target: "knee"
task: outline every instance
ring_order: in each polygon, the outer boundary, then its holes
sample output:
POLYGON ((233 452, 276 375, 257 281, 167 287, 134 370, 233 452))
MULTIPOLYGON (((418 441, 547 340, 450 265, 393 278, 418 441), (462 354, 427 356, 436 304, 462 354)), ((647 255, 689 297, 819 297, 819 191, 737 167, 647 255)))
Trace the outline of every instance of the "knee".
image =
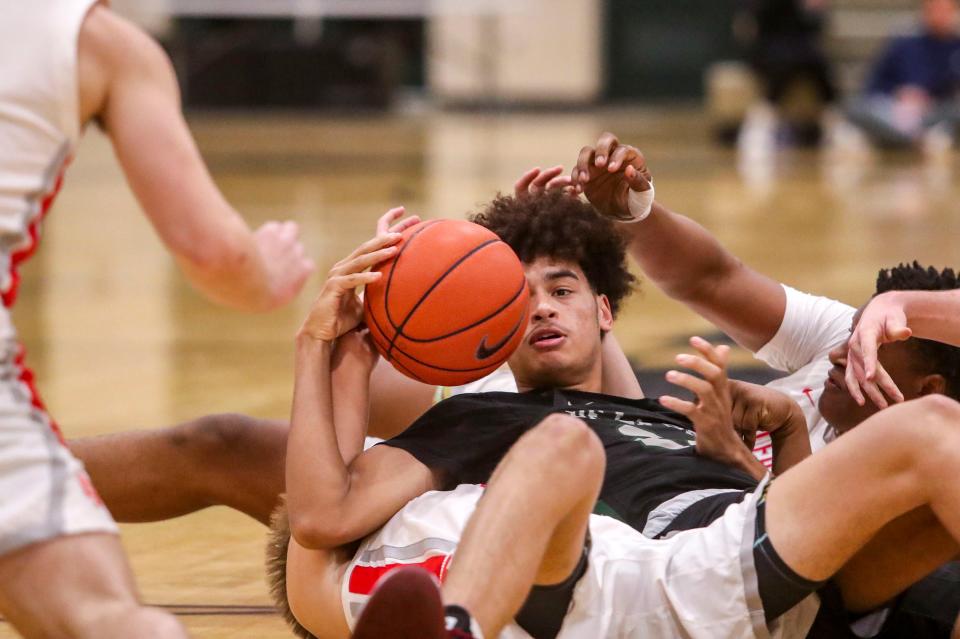
POLYGON ((931 394, 915 400, 922 427, 926 434, 930 435, 937 440, 940 446, 946 441, 960 437, 960 403, 944 395, 938 394, 931 394))
POLYGON ((535 455, 540 458, 552 468, 573 475, 583 475, 593 473, 602 474, 605 466, 605 454, 603 446, 597 435, 582 420, 566 414, 555 413, 548 416, 529 432, 529 446, 535 455))

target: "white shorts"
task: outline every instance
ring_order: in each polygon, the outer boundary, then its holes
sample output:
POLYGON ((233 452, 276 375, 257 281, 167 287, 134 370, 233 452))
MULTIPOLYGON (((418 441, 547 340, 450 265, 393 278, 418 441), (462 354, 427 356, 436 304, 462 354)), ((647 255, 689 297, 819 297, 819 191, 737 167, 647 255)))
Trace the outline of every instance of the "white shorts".
POLYGON ((43 410, 33 390, 29 371, 24 372, 17 363, 9 360, 0 364, 0 439, 0 556, 31 544, 64 535, 95 532, 117 533, 117 526, 99 497, 82 465, 65 446, 57 428, 43 410))
MULTIPOLYGON (((666 540, 651 540, 616 519, 593 514, 590 519, 592 542, 587 571, 578 582, 558 639, 593 639, 613 637, 653 639, 683 637, 699 639, 736 638, 753 639, 805 637, 820 604, 813 594, 767 627, 757 591, 752 552, 756 495, 729 507, 722 517, 706 528, 682 532, 666 540)), ((449 492, 430 492, 410 502, 378 532, 365 539, 346 571, 342 583, 342 604, 351 629, 378 578, 391 569, 404 565, 420 565, 444 579, 463 529, 484 489, 467 484, 449 492)), ((516 625, 509 625, 501 635, 502 639, 526 639, 530 636, 516 625)))

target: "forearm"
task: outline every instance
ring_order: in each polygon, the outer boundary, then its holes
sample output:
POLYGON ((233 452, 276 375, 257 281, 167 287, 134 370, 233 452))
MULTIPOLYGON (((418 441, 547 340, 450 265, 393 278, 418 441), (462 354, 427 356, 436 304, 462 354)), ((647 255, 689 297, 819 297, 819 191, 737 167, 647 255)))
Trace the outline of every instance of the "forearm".
POLYGON ((356 352, 346 351, 338 345, 333 360, 332 382, 333 412, 337 439, 340 453, 344 463, 348 466, 363 450, 368 430, 370 407, 370 377, 372 369, 356 352))
POLYGON ((674 213, 658 202, 654 202, 651 214, 641 222, 621 225, 621 229, 628 241, 628 250, 646 274, 656 285, 673 298, 685 302, 696 298, 700 289, 709 287, 709 281, 721 278, 736 268, 737 260, 703 227, 687 217, 674 213))
POLYGON ((727 333, 741 345, 752 351, 758 350, 775 335, 781 324, 785 307, 785 293, 778 282, 749 268, 723 247, 711 233, 689 218, 672 212, 655 202, 650 217, 640 222, 619 225, 628 241, 629 252, 642 268, 646 276, 672 298, 682 302, 727 333))
POLYGON ((240 220, 241 229, 235 224, 225 225, 224 234, 217 242, 218 246, 194 247, 179 250, 171 247, 181 271, 190 283, 207 298, 222 305, 245 311, 267 311, 276 307, 276 297, 272 291, 266 265, 254 240, 252 232, 240 220))
POLYGON ((332 345, 328 342, 314 340, 308 337, 298 336, 296 344, 295 382, 290 431, 288 438, 286 468, 286 487, 292 530, 311 529, 313 522, 322 518, 336 518, 349 491, 349 472, 341 454, 334 421, 335 415, 333 404, 331 367, 332 345))
POLYGON ((902 305, 908 326, 915 337, 937 341, 960 346, 960 290, 948 291, 897 291, 884 294, 892 296, 902 305))

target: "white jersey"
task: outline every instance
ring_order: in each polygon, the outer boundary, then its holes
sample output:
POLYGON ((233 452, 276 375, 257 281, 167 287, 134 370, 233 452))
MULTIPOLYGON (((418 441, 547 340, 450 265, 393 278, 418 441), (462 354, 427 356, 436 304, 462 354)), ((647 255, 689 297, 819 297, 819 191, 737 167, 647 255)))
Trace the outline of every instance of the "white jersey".
MULTIPOLYGON (((591 546, 586 571, 577 583, 569 609, 557 639, 635 638, 650 639, 685 637, 692 639, 772 639, 805 637, 818 607, 818 598, 813 594, 767 627, 759 598, 752 552, 757 498, 763 486, 753 495, 727 509, 722 517, 706 528, 683 532, 665 540, 651 540, 611 517, 590 515, 591 546)), ((365 539, 347 568, 341 581, 341 599, 344 613, 351 629, 380 577, 398 567, 415 565, 426 569, 443 581, 451 565, 456 566, 456 550, 463 532, 484 490, 478 486, 464 485, 448 492, 429 492, 408 503, 382 529, 365 539)), ((529 639, 529 635, 514 622, 506 627, 498 639, 529 639)))
MULTIPOLYGON (((0 292, 5 307, 12 305, 18 281, 16 265, 34 251, 38 237, 39 225, 59 188, 64 170, 76 147, 80 133, 77 67, 77 46, 80 27, 94 0, 8 0, 4 5, 0 22, 0 292)), ((0 326, 0 339, 13 337, 13 330, 6 316, 0 326)))
POLYGON ((19 279, 16 266, 36 250, 40 224, 60 186, 64 170, 74 151, 80 134, 77 56, 78 38, 82 22, 95 0, 5 0, 0 16, 0 300, 0 495, 0 555, 60 535, 96 532, 116 532, 116 527, 79 461, 70 454, 56 426, 47 415, 34 388, 32 373, 22 365, 23 353, 8 312, 15 298, 19 279))
MULTIPOLYGON (((820 413, 818 405, 831 364, 828 359, 829 352, 849 338, 852 320, 856 311, 853 307, 825 297, 811 295, 783 285, 786 296, 785 317, 775 336, 754 355, 776 370, 788 372, 788 376, 770 382, 767 386, 790 396, 801 408, 806 418, 812 450, 816 452, 834 438, 834 433, 820 413)), ((769 434, 758 438, 755 453, 765 450, 772 456, 769 434)))

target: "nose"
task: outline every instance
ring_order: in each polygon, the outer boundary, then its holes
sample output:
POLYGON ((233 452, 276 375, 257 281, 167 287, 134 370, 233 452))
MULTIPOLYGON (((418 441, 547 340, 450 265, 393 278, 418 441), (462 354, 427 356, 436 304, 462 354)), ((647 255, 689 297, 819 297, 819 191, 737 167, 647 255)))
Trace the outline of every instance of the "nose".
POLYGON ((554 318, 556 317, 557 313, 556 309, 549 303, 549 296, 536 296, 532 301, 531 321, 541 321, 554 318))
POLYGON ((834 365, 845 369, 847 361, 847 342, 843 342, 843 343, 833 348, 828 355, 829 361, 834 365))

